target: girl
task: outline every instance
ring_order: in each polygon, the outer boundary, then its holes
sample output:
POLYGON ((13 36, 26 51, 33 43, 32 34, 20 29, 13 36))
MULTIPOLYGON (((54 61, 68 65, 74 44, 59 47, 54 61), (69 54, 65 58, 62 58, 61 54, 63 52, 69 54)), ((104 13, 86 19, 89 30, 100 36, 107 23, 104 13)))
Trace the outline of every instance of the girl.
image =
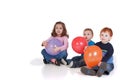
POLYGON ((70 36, 68 36, 66 27, 64 23, 62 22, 56 22, 52 31, 51 36, 50 38, 45 41, 42 42, 42 46, 45 46, 46 47, 48 43, 51 39, 55 38, 59 40, 63 43, 63 45, 59 47, 56 46, 53 51, 56 52, 60 51, 59 54, 55 55, 51 55, 47 53, 45 49, 44 48, 41 52, 44 58, 43 61, 45 64, 52 63, 56 65, 60 66, 61 59, 62 59, 66 60, 68 53, 67 55, 68 41, 68 37, 70 36))

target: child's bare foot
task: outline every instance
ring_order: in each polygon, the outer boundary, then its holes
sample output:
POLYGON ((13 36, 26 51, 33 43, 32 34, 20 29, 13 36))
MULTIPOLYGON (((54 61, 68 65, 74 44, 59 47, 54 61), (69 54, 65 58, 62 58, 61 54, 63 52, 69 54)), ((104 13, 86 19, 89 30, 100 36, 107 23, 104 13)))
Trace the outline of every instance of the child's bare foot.
POLYGON ((59 66, 60 66, 60 62, 55 59, 51 59, 51 62, 56 65, 59 66))
POLYGON ((51 62, 55 64, 56 60, 57 59, 51 59, 51 62))

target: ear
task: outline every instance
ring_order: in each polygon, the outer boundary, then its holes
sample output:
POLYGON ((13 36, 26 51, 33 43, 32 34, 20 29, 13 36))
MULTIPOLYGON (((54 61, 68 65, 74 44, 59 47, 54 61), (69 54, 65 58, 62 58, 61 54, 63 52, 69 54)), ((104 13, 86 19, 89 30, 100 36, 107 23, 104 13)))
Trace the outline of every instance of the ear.
POLYGON ((109 39, 109 42, 112 38, 111 36, 109 39))

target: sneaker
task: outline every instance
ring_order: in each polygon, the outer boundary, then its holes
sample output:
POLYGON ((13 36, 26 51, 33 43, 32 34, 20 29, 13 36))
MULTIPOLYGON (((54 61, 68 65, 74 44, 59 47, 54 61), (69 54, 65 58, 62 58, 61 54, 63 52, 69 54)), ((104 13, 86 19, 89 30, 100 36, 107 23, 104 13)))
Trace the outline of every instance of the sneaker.
POLYGON ((61 59, 62 64, 67 65, 67 61, 65 59, 61 59))
POLYGON ((72 68, 73 64, 73 61, 71 61, 68 66, 68 67, 72 68))
POLYGON ((97 72, 96 76, 101 77, 104 73, 106 69, 107 65, 105 62, 102 62, 97 72))
POLYGON ((81 67, 81 72, 85 74, 85 75, 89 75, 94 76, 96 75, 96 71, 92 70, 93 69, 88 69, 88 68, 84 66, 85 67, 81 67))

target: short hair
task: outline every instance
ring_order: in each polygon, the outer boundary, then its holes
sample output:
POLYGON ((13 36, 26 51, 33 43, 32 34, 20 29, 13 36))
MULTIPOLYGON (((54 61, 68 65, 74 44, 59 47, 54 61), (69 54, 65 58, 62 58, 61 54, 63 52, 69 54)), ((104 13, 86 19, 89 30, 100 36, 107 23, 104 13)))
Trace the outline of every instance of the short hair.
POLYGON ((92 29, 91 28, 87 28, 83 30, 85 31, 83 32, 87 31, 91 31, 92 35, 94 34, 92 29))
POLYGON ((107 27, 105 27, 100 31, 100 35, 102 32, 108 32, 111 37, 113 36, 113 32, 111 28, 107 27))

